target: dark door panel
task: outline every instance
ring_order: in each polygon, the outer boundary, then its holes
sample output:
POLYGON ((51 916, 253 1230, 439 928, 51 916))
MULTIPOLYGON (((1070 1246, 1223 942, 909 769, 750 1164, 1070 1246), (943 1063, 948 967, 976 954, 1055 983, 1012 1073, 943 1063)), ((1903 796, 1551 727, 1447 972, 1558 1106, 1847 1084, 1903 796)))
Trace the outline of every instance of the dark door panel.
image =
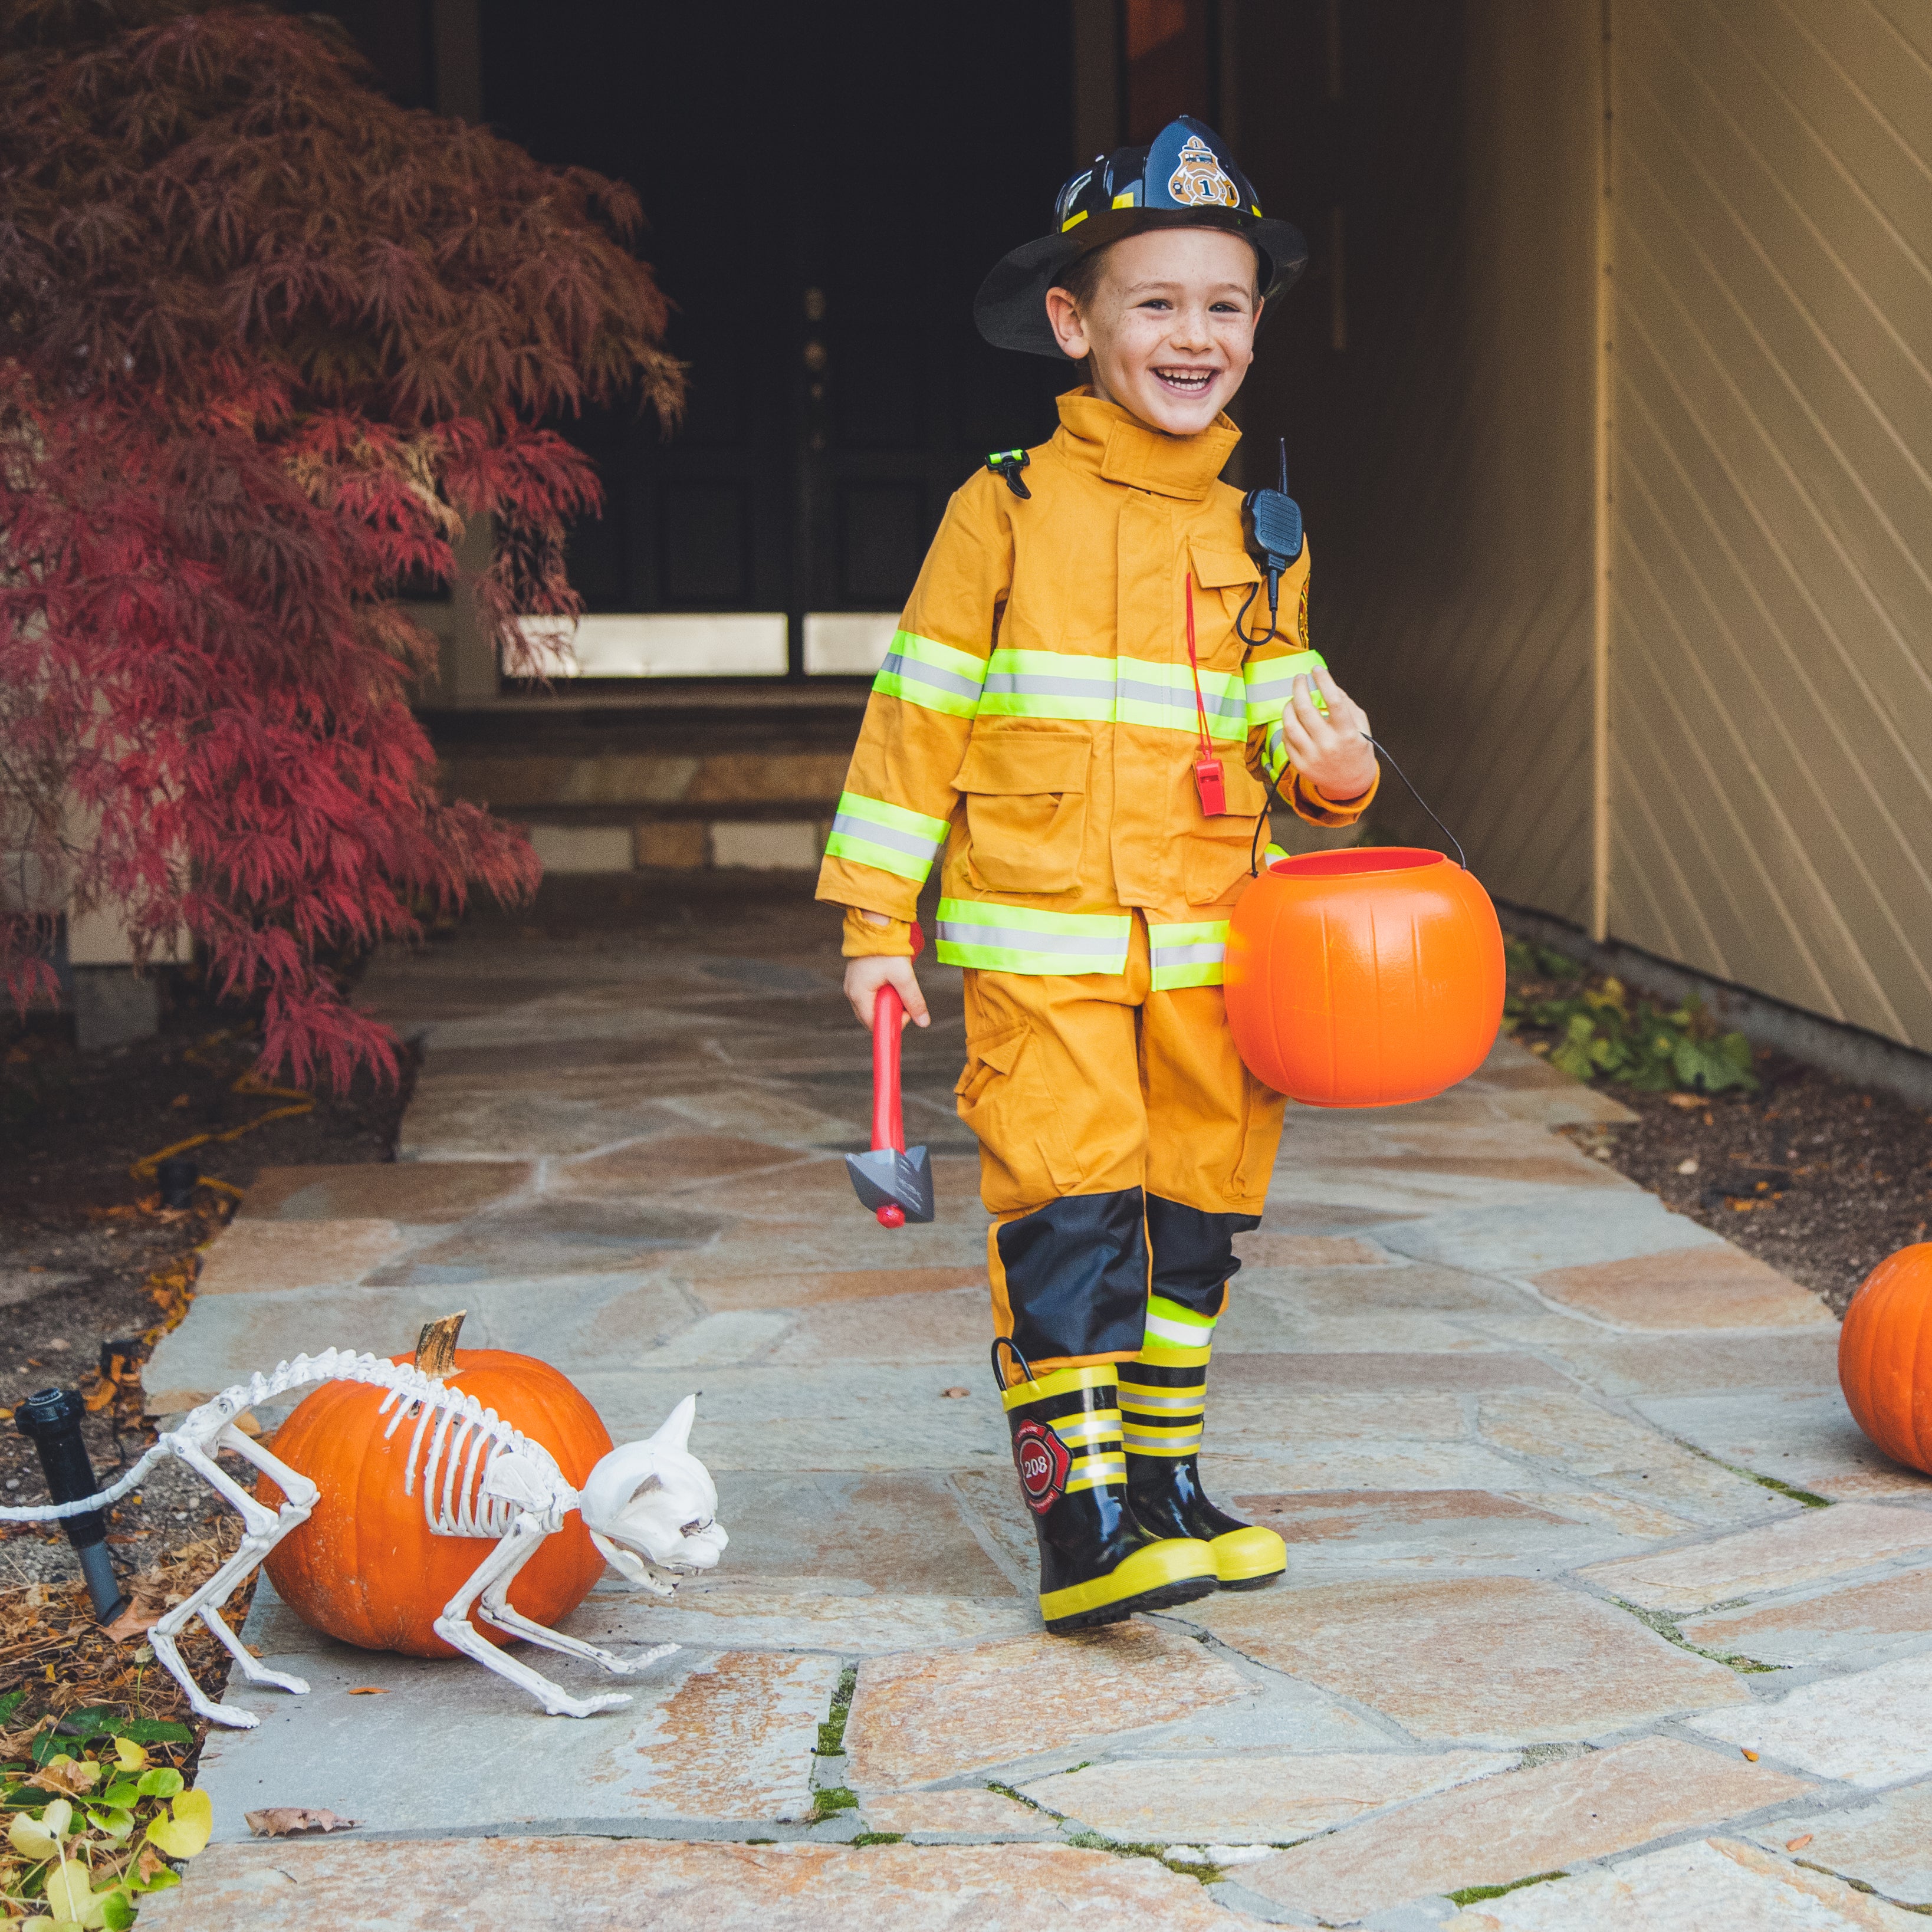
POLYGON ((1072 367, 991 350, 972 329, 969 305, 980 278, 1004 250, 1046 228, 1054 190, 1072 163, 1069 10, 1054 0, 994 0, 968 8, 904 4, 904 0, 814 0, 720 8, 640 0, 481 0, 486 116, 544 160, 591 166, 635 186, 651 224, 640 245, 676 304, 670 346, 692 365, 690 408, 674 437, 616 412, 560 425, 597 458, 610 497, 605 518, 573 533, 570 571, 592 611, 784 610, 790 616, 795 668, 806 610, 896 610, 905 598, 949 494, 992 448, 1040 441, 1053 428, 1052 396, 1077 378, 1072 367))

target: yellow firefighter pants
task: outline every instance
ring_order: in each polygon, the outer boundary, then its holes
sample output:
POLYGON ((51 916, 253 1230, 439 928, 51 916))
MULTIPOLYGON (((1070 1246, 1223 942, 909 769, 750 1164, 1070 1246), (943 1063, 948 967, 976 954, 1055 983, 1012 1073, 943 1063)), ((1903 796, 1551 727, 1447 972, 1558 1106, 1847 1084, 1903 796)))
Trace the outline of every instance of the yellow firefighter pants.
POLYGON ((956 1088, 958 1114, 981 1141, 982 1199, 994 1217, 988 1238, 995 1334, 1010 1339, 1035 1370, 1131 1359, 1140 1351, 1150 1292, 1211 1316, 1225 1306, 1234 1233, 1258 1225, 1281 1132, 1283 1100, 1250 1075, 1235 1052, 1219 986, 1153 991, 1146 922, 1136 914, 1126 973, 1063 978, 969 970, 964 974, 968 1064, 956 1088))

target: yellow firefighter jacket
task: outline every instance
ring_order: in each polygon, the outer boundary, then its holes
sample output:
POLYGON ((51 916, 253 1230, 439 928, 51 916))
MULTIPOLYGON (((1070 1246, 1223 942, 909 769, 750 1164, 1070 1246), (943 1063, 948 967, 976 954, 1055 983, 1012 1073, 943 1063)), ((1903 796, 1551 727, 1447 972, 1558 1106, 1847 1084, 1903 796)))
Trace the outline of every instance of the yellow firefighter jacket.
MULTIPOLYGON (((1290 770, 1279 722, 1294 676, 1323 662, 1306 643, 1307 548, 1281 581, 1279 636, 1255 647, 1239 640, 1234 620, 1260 578, 1244 546, 1239 492, 1216 480, 1240 434, 1225 416, 1192 438, 1165 436, 1084 388, 1059 398, 1060 430, 1030 455, 1024 500, 990 470, 976 474, 952 498, 874 688, 823 865, 818 897, 908 921, 934 859, 944 849, 937 953, 940 962, 1007 973, 1066 975, 1124 971, 1135 910, 1148 922, 1154 989, 1220 983, 1228 915, 1249 874, 1265 764, 1299 815, 1319 824, 1351 823, 1374 796, 1332 804, 1290 770), (1214 751, 1222 760, 1228 816, 1204 816, 1194 778, 1201 731, 1186 639, 1185 591, 1192 576, 1202 703, 1214 751)), ((1249 632, 1267 629, 1264 590, 1249 609, 1249 632)), ((908 951, 903 927, 866 950, 908 951)))

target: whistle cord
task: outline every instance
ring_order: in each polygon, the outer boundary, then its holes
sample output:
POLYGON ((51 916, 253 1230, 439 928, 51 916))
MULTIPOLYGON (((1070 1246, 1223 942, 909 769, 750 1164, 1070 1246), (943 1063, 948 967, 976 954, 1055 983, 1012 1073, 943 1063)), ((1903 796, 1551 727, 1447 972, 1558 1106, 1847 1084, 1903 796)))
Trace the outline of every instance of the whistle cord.
MULTIPOLYGON (((1400 778, 1420 807, 1455 849, 1459 866, 1466 872, 1469 868, 1464 849, 1385 748, 1369 733, 1361 734, 1400 778)), ((1258 817, 1251 846, 1250 863, 1251 877, 1258 876, 1260 843, 1263 826, 1269 825, 1270 814, 1266 810, 1258 817)), ((1276 805, 1292 813, 1293 807, 1283 798, 1264 760, 1261 768, 1268 791, 1276 805)))
POLYGON ((1186 580, 1186 639, 1197 711, 1200 757, 1204 762, 1214 757, 1198 671, 1191 571, 1186 580))

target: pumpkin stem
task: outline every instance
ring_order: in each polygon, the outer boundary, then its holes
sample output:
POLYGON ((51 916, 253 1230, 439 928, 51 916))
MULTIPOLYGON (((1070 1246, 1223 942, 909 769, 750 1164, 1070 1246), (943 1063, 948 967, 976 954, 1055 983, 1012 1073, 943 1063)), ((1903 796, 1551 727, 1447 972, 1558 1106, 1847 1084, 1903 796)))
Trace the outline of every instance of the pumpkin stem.
POLYGON ((414 1366, 418 1372, 439 1379, 448 1377, 454 1370, 458 1338, 467 1311, 458 1311, 423 1325, 416 1349, 414 1366))

